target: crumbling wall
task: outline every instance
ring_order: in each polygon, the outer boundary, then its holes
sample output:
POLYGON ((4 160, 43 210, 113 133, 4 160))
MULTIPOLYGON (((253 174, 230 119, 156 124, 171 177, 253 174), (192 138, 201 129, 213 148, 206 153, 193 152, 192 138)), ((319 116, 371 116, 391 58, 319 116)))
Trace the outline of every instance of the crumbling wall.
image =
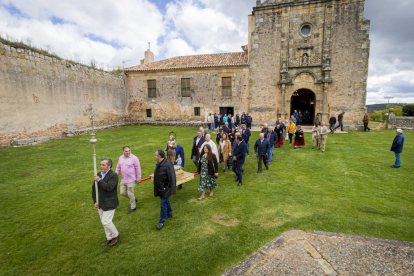
POLYGON ((61 130, 89 126, 89 118, 83 114, 90 103, 95 108, 99 115, 95 120, 97 125, 114 123, 125 114, 128 101, 126 89, 123 76, 89 68, 85 66, 66 60, 48 56, 26 49, 15 48, 0 42, 0 146, 7 146, 14 138, 24 138, 36 136, 48 136, 52 138, 61 137, 61 130))

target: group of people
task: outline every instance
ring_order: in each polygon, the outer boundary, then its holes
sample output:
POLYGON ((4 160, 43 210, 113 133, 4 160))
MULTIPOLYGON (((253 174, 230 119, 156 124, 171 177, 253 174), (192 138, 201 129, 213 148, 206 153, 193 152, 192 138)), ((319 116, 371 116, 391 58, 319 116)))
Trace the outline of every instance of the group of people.
MULTIPOLYGON (((191 158, 200 176, 200 182, 198 190, 200 194, 199 201, 205 200, 205 192, 209 189, 209 196, 213 196, 214 191, 217 187, 217 180, 219 173, 219 164, 223 163, 223 172, 231 168, 236 175, 235 180, 240 188, 243 180, 243 166, 246 156, 250 156, 249 146, 251 133, 250 129, 244 124, 238 129, 233 125, 230 130, 228 120, 216 137, 217 146, 212 140, 210 133, 205 132, 203 126, 199 129, 192 145, 191 158)), ((141 167, 137 156, 133 155, 129 146, 123 146, 123 154, 119 157, 115 172, 112 169, 113 161, 109 158, 100 159, 100 166, 101 172, 94 176, 94 183, 92 187, 92 197, 95 209, 97 209, 106 235, 106 240, 100 246, 114 246, 119 243, 120 235, 112 220, 119 203, 117 194, 118 180, 118 175, 121 175, 120 194, 128 199, 130 203, 127 214, 132 214, 136 209, 137 200, 134 194, 134 187, 141 182, 141 167)), ((176 193, 176 177, 174 164, 184 167, 184 148, 176 143, 175 136, 171 136, 164 150, 157 150, 154 155, 156 165, 153 178, 154 184, 154 196, 161 198, 160 220, 156 228, 161 231, 166 220, 172 217, 172 210, 169 198, 176 193)), ((279 118, 276 122, 275 127, 265 125, 254 145, 254 150, 258 164, 258 173, 262 172, 263 164, 268 171, 272 160, 274 147, 281 147, 285 136, 292 145, 292 137, 295 136, 294 148, 305 146, 304 134, 300 125, 296 125, 293 118, 284 122, 279 118)), ((312 150, 316 147, 325 153, 326 140, 328 133, 328 128, 325 123, 315 119, 315 123, 312 129, 312 150)), ((401 168, 401 157, 404 141, 404 135, 402 129, 397 129, 397 134, 393 142, 391 149, 395 154, 396 161, 392 168, 401 168)), ((332 134, 332 123, 330 122, 330 130, 332 134)), ((342 122, 344 112, 340 114, 342 122)), ((183 187, 179 184, 178 189, 183 187)), ((342 126, 341 122, 337 128, 342 126)))
POLYGON ((207 116, 207 121, 209 125, 209 130, 213 131, 218 128, 227 123, 231 127, 238 127, 242 124, 245 124, 250 130, 253 121, 252 116, 250 116, 248 112, 247 115, 244 111, 241 117, 238 112, 234 117, 230 114, 211 113, 207 116))
POLYGON ((301 110, 294 110, 293 114, 292 114, 291 118, 297 126, 298 125, 302 125, 303 121, 305 125, 309 124, 311 117, 311 116, 307 109, 303 115, 301 110))

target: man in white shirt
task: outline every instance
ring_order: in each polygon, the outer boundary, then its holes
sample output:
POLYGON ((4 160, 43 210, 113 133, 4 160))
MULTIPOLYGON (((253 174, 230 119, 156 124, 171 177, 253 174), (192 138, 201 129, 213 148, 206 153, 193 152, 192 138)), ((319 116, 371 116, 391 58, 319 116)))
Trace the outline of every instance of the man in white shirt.
POLYGON ((321 150, 321 143, 322 145, 322 152, 326 151, 325 150, 326 140, 328 132, 328 127, 325 126, 325 122, 323 122, 322 121, 321 126, 318 127, 318 137, 319 135, 318 144, 318 150, 321 150))
POLYGON ((202 150, 203 152, 204 145, 209 144, 211 146, 212 152, 216 156, 217 162, 219 162, 219 158, 218 151, 216 144, 211 140, 211 135, 206 133, 205 138, 206 141, 201 145, 200 150, 200 157, 201 155, 202 150))

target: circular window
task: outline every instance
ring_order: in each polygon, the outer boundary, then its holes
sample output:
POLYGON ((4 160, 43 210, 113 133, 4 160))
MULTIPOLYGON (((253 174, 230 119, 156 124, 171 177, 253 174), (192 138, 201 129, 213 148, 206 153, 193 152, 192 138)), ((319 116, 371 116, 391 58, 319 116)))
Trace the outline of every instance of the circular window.
POLYGON ((303 35, 309 35, 311 31, 311 29, 309 25, 306 25, 302 27, 301 32, 303 35))

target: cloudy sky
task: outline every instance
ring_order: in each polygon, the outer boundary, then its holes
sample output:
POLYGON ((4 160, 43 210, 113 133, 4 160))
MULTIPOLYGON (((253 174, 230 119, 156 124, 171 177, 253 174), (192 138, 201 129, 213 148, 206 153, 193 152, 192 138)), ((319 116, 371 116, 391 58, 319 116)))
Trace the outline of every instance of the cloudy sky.
MULTIPOLYGON (((93 60, 103 69, 112 69, 117 67, 138 65, 150 41, 156 60, 182 55, 229 52, 239 52, 241 45, 247 44, 247 15, 251 13, 256 0, 73 0, 69 1, 59 0, 0 0, 0 35, 11 40, 19 40, 36 47, 46 49, 62 57, 87 64, 93 60)), ((414 103, 414 22, 414 0, 366 0, 365 17, 371 20, 371 46, 367 104, 387 102, 385 96, 395 97, 389 102, 414 103)))

